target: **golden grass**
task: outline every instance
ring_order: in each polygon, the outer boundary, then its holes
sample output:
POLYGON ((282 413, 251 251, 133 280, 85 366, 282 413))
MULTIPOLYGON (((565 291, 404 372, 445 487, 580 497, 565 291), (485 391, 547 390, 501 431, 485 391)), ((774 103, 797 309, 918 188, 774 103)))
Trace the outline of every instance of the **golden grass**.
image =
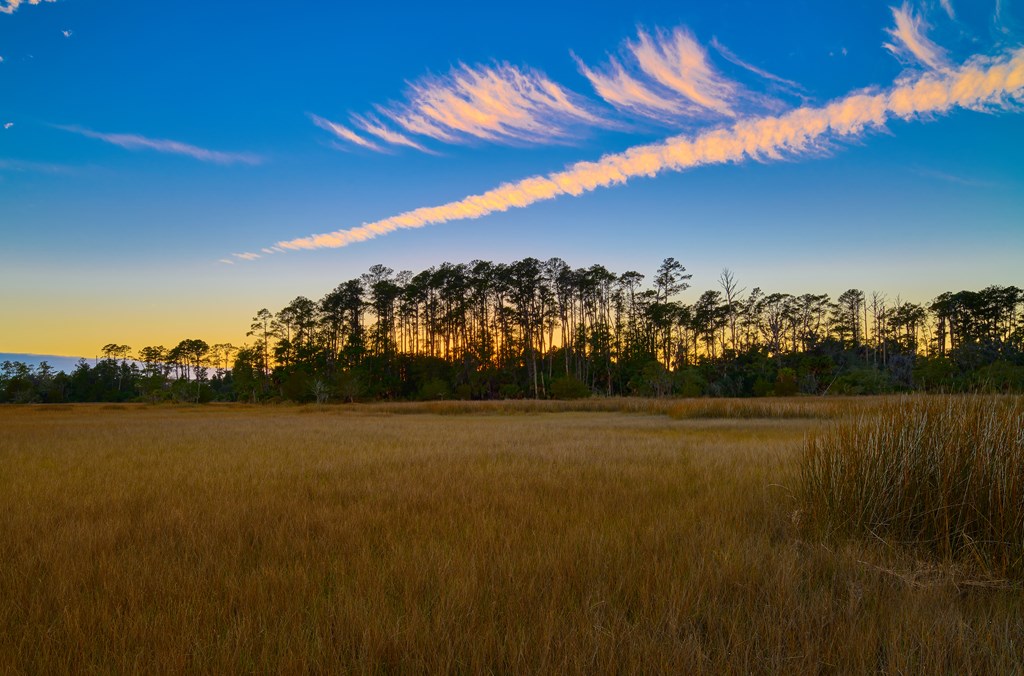
POLYGON ((974 586, 955 569, 922 562, 877 543, 825 545, 805 539, 791 484, 805 435, 819 429, 826 414, 779 419, 745 416, 638 415, 608 410, 544 408, 516 403, 513 416, 489 405, 438 416, 431 406, 293 407, 0 407, 0 673, 235 672, 774 673, 929 672, 1011 673, 1024 659, 1024 612, 1018 592, 974 586))
POLYGON ((922 549, 945 560, 969 564, 986 576, 1024 579, 1024 397, 966 395, 949 397, 906 397, 892 403, 885 411, 865 414, 837 423, 809 440, 801 465, 801 492, 808 514, 817 518, 825 528, 883 538, 922 549))
POLYGON ((735 418, 812 419, 846 417, 861 411, 875 410, 899 399, 895 397, 806 397, 727 399, 723 398, 699 399, 620 397, 593 397, 573 400, 521 400, 477 401, 455 400, 423 402, 376 403, 338 406, 306 407, 308 411, 332 411, 343 414, 358 411, 382 414, 493 415, 520 415, 544 413, 583 412, 598 413, 626 413, 652 415, 667 415, 674 418, 735 418))

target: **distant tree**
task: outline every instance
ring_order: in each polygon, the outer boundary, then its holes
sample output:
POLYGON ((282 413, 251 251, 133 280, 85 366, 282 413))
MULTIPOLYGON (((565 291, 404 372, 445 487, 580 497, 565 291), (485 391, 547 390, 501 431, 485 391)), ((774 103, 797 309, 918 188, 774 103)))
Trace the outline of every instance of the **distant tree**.
POLYGON ((727 268, 723 268, 718 280, 719 285, 722 289, 724 295, 725 307, 725 313, 729 328, 731 349, 737 352, 737 321, 740 307, 739 300, 739 296, 746 289, 740 289, 737 282, 734 274, 727 268))
POLYGON ((249 330, 246 335, 254 337, 256 341, 254 348, 260 361, 255 365, 263 383, 262 388, 265 393, 269 386, 270 364, 270 340, 274 316, 265 308, 261 308, 253 318, 249 330))
POLYGON ((864 305, 865 297, 864 292, 856 289, 849 289, 839 296, 835 307, 836 325, 841 341, 849 335, 849 346, 854 349, 860 346, 863 338, 861 316, 864 305))

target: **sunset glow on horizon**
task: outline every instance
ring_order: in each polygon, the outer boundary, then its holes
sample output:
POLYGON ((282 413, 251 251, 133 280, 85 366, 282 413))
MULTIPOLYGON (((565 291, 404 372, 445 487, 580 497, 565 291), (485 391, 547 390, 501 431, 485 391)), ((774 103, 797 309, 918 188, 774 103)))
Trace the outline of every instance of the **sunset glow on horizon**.
POLYGON ((811 9, 796 3, 758 7, 735 3, 525 5, 515 11, 421 7, 343 9, 269 3, 158 6, 81 0, 0 0, 0 285, 0 352, 87 356, 107 342, 172 345, 187 336, 240 345, 257 309, 278 309, 299 295, 315 299, 376 263, 414 272, 447 262, 561 257, 571 264, 650 274, 670 255, 695 274, 687 298, 714 287, 722 267, 736 271, 744 287, 795 293, 863 288, 922 303, 944 291, 1024 282, 1024 29, 1022 2, 912 1, 811 9))

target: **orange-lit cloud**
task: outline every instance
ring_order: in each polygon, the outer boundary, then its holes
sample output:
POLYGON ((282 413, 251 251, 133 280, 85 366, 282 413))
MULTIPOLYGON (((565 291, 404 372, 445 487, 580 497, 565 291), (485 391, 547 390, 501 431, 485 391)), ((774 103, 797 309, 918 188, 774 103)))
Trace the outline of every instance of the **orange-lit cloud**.
POLYGON ((372 135, 389 144, 409 147, 424 152, 432 152, 426 148, 405 135, 397 132, 388 128, 376 118, 369 115, 365 116, 353 115, 351 119, 364 131, 372 135))
POLYGON ((144 149, 173 154, 185 155, 201 161, 223 164, 233 164, 237 163, 255 165, 263 162, 263 158, 257 155, 246 153, 231 153, 206 149, 178 141, 163 139, 153 139, 134 134, 108 133, 103 133, 80 127, 55 125, 57 128, 91 138, 96 139, 131 150, 139 150, 144 149))
POLYGON ((649 86, 627 72, 616 58, 611 57, 608 64, 600 70, 591 69, 577 57, 576 59, 581 72, 590 82, 597 94, 607 102, 618 108, 627 110, 654 117, 661 117, 665 114, 672 115, 697 112, 696 108, 658 94, 649 86))
POLYGON ((380 146, 360 136, 353 131, 339 124, 316 115, 311 114, 310 118, 317 126, 330 132, 339 138, 352 144, 372 150, 377 151, 381 150, 380 146))
POLYGON ((884 43, 884 47, 895 55, 900 56, 911 56, 924 65, 934 69, 948 67, 948 63, 945 50, 927 38, 925 34, 927 27, 922 18, 913 12, 907 2, 901 8, 892 7, 895 22, 895 26, 885 30, 894 40, 890 43, 884 43))
MULTIPOLYGON (((944 113, 956 106, 980 110, 1011 105, 1024 98, 1024 48, 998 58, 977 57, 958 68, 928 72, 900 82, 887 91, 857 92, 820 107, 804 106, 782 115, 745 119, 734 124, 690 137, 678 136, 658 143, 633 147, 625 152, 607 155, 595 162, 579 162, 562 171, 505 184, 487 192, 437 206, 420 208, 361 226, 276 243, 277 250, 298 250, 341 247, 406 228, 418 228, 460 219, 473 219, 565 195, 576 196, 599 188, 621 184, 635 177, 651 177, 663 171, 680 171, 703 165, 781 158, 827 146, 829 142, 857 136, 867 130, 881 128, 890 118, 909 119, 944 113)), ((239 258, 254 257, 258 254, 235 254, 239 258)))
POLYGON ((0 13, 13 14, 19 7, 19 6, 24 4, 29 5, 37 5, 43 2, 54 2, 57 0, 6 0, 5 4, 0 4, 0 13))
POLYGON ((613 106, 652 117, 663 118, 665 114, 695 116, 709 114, 735 118, 734 104, 743 90, 738 84, 725 78, 711 65, 706 52, 688 31, 678 28, 671 32, 656 30, 652 34, 640 29, 636 41, 627 41, 623 49, 625 65, 613 56, 604 67, 590 68, 577 58, 581 73, 588 79, 598 95, 613 106))
POLYGON ((733 118, 735 113, 730 102, 737 92, 737 85, 723 77, 712 67, 707 58, 706 51, 701 47, 690 33, 682 29, 676 29, 670 34, 658 31, 652 36, 640 30, 637 43, 629 43, 629 48, 643 71, 657 82, 702 107, 733 118))
MULTIPOLYGON (((385 126, 376 116, 354 114, 349 117, 354 125, 387 144, 404 146, 430 153, 424 145, 407 134, 447 143, 454 143, 477 140, 500 143, 533 143, 563 140, 572 136, 579 126, 602 124, 602 120, 591 111, 583 99, 536 71, 504 64, 489 67, 460 65, 445 76, 423 78, 410 84, 405 102, 375 107, 379 114, 402 130, 396 131, 385 126)), ((375 150, 383 148, 342 126, 314 116, 315 122, 350 143, 375 150)))
POLYGON ((410 85, 409 103, 384 111, 390 118, 408 131, 444 140, 461 137, 503 142, 514 141, 536 142, 568 136, 572 124, 582 122, 593 124, 599 121, 574 95, 539 72, 520 69, 506 63, 493 67, 472 67, 461 65, 445 77, 423 79, 410 85))
MULTIPOLYGON (((618 123, 605 117, 613 112, 596 112, 601 108, 535 70, 502 63, 490 66, 459 65, 443 76, 426 76, 409 84, 404 101, 374 107, 376 115, 349 113, 347 126, 312 115, 314 122, 350 145, 383 152, 389 146, 404 146, 430 153, 426 140, 450 144, 480 141, 511 144, 560 142, 575 137, 581 129, 594 126, 615 127, 618 123)), ((626 40, 619 56, 610 56, 605 64, 591 67, 573 53, 581 73, 588 79, 599 97, 621 111, 674 123, 683 117, 699 119, 736 117, 740 103, 754 103, 764 109, 778 109, 778 101, 752 94, 717 71, 691 33, 681 27, 674 30, 639 31, 635 40, 626 40)), ((776 84, 798 89, 796 84, 739 61, 723 48, 726 58, 776 84)))

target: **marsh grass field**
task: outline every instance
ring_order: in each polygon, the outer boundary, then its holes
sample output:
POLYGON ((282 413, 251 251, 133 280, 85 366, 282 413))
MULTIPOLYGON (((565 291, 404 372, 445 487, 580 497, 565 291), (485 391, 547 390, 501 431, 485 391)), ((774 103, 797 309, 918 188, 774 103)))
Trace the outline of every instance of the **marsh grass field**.
POLYGON ((896 405, 891 399, 816 399, 748 401, 588 400, 579 402, 447 403, 310 407, 89 405, 0 407, 0 672, 7 673, 665 673, 1018 673, 1024 663, 1024 596, 1019 583, 965 559, 936 556, 888 538, 832 529, 802 493, 809 439, 857 416, 884 412, 896 405))

